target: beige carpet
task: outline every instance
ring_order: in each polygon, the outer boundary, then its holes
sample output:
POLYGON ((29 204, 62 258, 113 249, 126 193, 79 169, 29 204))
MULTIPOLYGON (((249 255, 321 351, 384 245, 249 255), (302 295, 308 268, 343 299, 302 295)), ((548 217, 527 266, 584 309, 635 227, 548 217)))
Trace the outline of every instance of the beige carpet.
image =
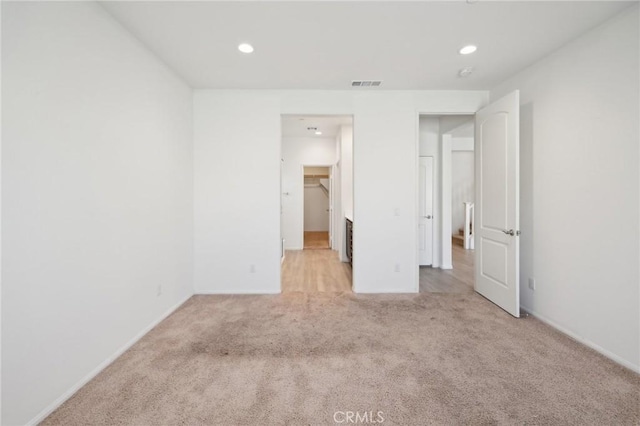
MULTIPOLYGON (((291 293, 283 296, 195 296, 44 421, 44 425, 280 425, 334 425, 334 412, 358 411, 361 417, 381 411, 384 425, 468 424, 473 425, 631 425, 640 422, 640 376, 617 365, 532 318, 514 319, 476 294, 371 295, 291 293)), ((345 415, 338 413, 335 419, 344 423, 345 415)))

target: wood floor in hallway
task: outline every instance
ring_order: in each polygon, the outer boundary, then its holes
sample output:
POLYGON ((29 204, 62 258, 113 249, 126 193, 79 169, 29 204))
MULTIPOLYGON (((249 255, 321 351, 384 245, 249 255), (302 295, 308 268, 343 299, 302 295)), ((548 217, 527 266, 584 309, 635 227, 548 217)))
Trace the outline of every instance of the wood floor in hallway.
POLYGON ((329 233, 322 231, 304 231, 304 249, 330 249, 329 240, 329 233))
POLYGON ((473 292, 474 280, 474 250, 466 250, 462 247, 453 244, 452 253, 453 269, 448 270, 426 266, 420 268, 419 288, 420 292, 449 293, 464 293, 473 292))
POLYGON ((351 268, 349 264, 340 262, 337 251, 327 250, 286 250, 285 259, 282 265, 282 292, 303 292, 307 293, 322 292, 351 292, 351 268))

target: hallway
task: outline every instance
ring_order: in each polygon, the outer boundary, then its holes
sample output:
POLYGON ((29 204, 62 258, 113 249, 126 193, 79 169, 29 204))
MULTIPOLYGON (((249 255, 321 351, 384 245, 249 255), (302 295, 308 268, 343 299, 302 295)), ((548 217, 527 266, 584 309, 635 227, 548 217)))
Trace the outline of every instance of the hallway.
POLYGON ((474 291, 474 262, 475 250, 467 250, 457 245, 452 245, 453 269, 448 270, 426 266, 420 267, 419 276, 419 292, 422 293, 428 292, 433 293, 468 293, 474 291))
POLYGON ((325 292, 351 292, 351 268, 349 264, 340 262, 336 251, 326 249, 324 250, 287 250, 282 267, 282 292, 302 292, 306 293, 325 292))
POLYGON ((304 231, 304 250, 315 249, 330 249, 329 240, 329 232, 323 231, 304 231))

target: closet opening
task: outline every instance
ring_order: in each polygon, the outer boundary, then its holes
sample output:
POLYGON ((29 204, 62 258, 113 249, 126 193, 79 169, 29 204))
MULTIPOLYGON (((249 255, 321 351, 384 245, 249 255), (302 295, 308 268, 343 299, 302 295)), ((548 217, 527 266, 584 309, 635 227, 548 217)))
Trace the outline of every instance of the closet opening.
POLYGON ((303 250, 331 249, 332 235, 332 214, 333 180, 331 174, 331 166, 303 166, 303 176, 304 184, 303 197, 304 201, 303 224, 304 228, 303 233, 303 250))

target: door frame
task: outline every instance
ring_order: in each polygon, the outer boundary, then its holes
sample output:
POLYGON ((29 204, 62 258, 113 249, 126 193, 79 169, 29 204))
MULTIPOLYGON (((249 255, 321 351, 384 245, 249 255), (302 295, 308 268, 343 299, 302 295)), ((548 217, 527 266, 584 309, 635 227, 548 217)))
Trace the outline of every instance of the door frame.
POLYGON ((305 167, 325 167, 329 169, 329 178, 331 187, 329 191, 329 249, 334 250, 336 245, 335 236, 335 219, 334 215, 335 209, 335 192, 334 188, 335 184, 333 180, 335 176, 335 170, 336 164, 315 164, 317 163, 309 164, 303 163, 300 167, 300 178, 302 181, 302 186, 303 190, 301 200, 299 207, 300 217, 302 218, 301 225, 301 231, 300 236, 301 240, 299 245, 304 250, 304 208, 305 204, 304 183, 304 171, 305 167))

